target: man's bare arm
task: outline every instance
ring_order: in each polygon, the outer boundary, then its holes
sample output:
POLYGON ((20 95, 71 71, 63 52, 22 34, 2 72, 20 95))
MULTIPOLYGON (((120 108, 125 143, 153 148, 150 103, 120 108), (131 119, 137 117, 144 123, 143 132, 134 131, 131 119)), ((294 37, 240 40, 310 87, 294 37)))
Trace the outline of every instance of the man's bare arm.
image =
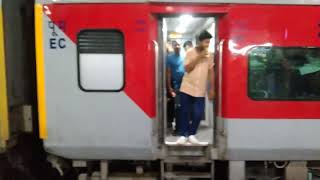
POLYGON ((190 60, 190 62, 186 64, 185 65, 185 69, 187 73, 188 71, 188 73, 192 71, 198 63, 209 55, 210 54, 206 51, 202 51, 195 59, 190 60))
POLYGON ((200 61, 199 58, 200 60, 199 55, 196 59, 192 60, 191 61, 191 62, 185 65, 185 69, 187 73, 188 71, 188 73, 192 71, 199 62, 200 61))

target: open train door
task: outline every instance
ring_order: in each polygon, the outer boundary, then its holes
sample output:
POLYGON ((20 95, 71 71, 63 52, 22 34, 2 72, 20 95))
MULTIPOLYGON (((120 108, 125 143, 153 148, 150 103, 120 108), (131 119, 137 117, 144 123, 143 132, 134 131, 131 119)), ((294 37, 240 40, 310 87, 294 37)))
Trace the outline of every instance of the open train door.
MULTIPOLYGON (((225 32, 227 27, 220 28, 220 19, 227 11, 229 7, 222 5, 185 4, 180 4, 168 5, 160 3, 151 3, 151 11, 158 16, 159 20, 158 27, 158 41, 160 49, 160 54, 159 67, 163 68, 162 72, 166 69, 166 58, 170 53, 165 45, 169 45, 176 40, 181 45, 181 56, 185 55, 186 50, 184 49, 183 44, 188 41, 192 42, 194 47, 197 43, 197 37, 202 30, 208 30, 213 36, 212 41, 212 46, 209 47, 209 51, 212 47, 212 53, 216 54, 216 59, 218 56, 217 45, 221 38, 219 32, 221 28, 225 32), (181 32, 179 32, 179 29, 186 29, 181 32)), ((208 100, 206 106, 211 109, 204 113, 205 119, 201 123, 197 136, 202 143, 206 145, 193 145, 190 143, 186 143, 187 147, 179 145, 175 142, 179 136, 175 136, 173 132, 175 128, 169 124, 168 115, 165 111, 169 108, 165 106, 167 102, 166 85, 164 79, 159 79, 162 83, 162 92, 163 103, 161 104, 163 108, 162 129, 161 140, 165 145, 167 156, 194 156, 198 157, 201 156, 207 158, 216 158, 216 151, 210 151, 216 147, 215 127, 216 129, 215 115, 212 114, 213 109, 212 102, 208 100)), ((219 69, 217 60, 215 69, 219 69)), ((165 78, 165 74, 161 73, 165 78)), ((217 102, 213 103, 217 106, 217 102)))
MULTIPOLYGON (((192 144, 189 142, 183 145, 179 145, 176 140, 180 137, 174 135, 174 130, 176 130, 176 122, 172 123, 168 118, 168 98, 166 93, 165 73, 162 72, 163 79, 159 78, 159 82, 162 82, 161 87, 162 95, 158 96, 163 99, 162 104, 163 109, 162 118, 161 141, 164 145, 165 155, 161 163, 161 171, 162 177, 176 179, 181 178, 203 178, 214 179, 214 160, 218 158, 217 156, 215 136, 215 117, 212 104, 218 103, 207 100, 206 103, 207 108, 203 115, 205 119, 203 119, 197 133, 197 137, 203 144, 192 144), (176 166, 189 168, 196 164, 201 164, 202 168, 198 169, 196 168, 187 172, 177 172, 176 166)), ((158 40, 160 49, 159 64, 163 72, 166 70, 167 66, 166 60, 168 55, 172 55, 169 49, 175 42, 179 43, 181 48, 180 52, 180 56, 184 56, 187 50, 184 46, 185 42, 191 41, 194 47, 197 43, 197 37, 202 30, 206 30, 213 35, 209 49, 209 52, 216 54, 217 58, 217 42, 220 38, 217 32, 220 30, 219 23, 220 17, 227 12, 227 6, 221 5, 188 4, 184 3, 179 4, 151 3, 151 11, 159 17, 158 30, 158 40)), ((216 63, 216 69, 219 67, 216 63)))
POLYGON ((39 102, 40 134, 43 139, 46 150, 51 153, 73 159, 135 159, 139 160, 156 159, 157 135, 155 97, 155 64, 157 45, 155 39, 158 30, 154 26, 156 22, 153 16, 148 13, 148 6, 144 4, 72 3, 61 4, 52 2, 47 4, 37 4, 36 9, 38 94, 39 102))

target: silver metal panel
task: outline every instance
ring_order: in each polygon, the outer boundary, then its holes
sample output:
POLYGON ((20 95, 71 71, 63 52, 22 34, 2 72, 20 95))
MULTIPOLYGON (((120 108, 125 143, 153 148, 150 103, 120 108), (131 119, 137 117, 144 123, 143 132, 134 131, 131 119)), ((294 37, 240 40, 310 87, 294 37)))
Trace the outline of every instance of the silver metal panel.
POLYGON ((79 89, 77 78, 77 56, 76 45, 61 31, 56 26, 56 32, 59 38, 66 38, 66 48, 62 49, 50 49, 49 38, 54 38, 49 34, 53 31, 48 27, 49 18, 47 16, 44 21, 45 49, 45 68, 47 115, 47 125, 48 137, 44 142, 45 148, 48 152, 71 159, 135 159, 154 159, 155 147, 155 138, 156 134, 152 134, 153 126, 153 120, 146 115, 124 92, 118 92, 114 93, 108 92, 85 92, 79 89))
POLYGON ((162 2, 183 3, 229 3, 250 4, 292 4, 311 5, 318 5, 320 4, 320 0, 280 0, 276 1, 272 0, 36 0, 37 3, 133 3, 154 2, 162 2))
MULTIPOLYGON (((320 120, 318 119, 271 119, 223 119, 225 132, 223 136, 219 136, 221 145, 219 143, 220 155, 224 156, 224 158, 232 160, 320 160, 320 142, 317 137, 320 137, 320 120)), ((222 122, 222 118, 218 121, 222 122)))

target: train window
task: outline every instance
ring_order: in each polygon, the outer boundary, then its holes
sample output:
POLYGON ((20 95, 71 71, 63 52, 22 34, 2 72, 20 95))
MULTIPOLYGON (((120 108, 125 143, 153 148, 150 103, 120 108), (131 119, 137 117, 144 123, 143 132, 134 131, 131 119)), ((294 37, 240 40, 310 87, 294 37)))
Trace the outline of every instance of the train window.
POLYGON ((259 100, 320 100, 320 48, 287 47, 256 47, 249 52, 249 73, 248 94, 252 99, 259 100))
POLYGON ((78 35, 78 75, 79 85, 82 90, 87 91, 119 91, 123 89, 124 85, 124 39, 123 35, 120 31, 114 30, 82 30, 78 35))

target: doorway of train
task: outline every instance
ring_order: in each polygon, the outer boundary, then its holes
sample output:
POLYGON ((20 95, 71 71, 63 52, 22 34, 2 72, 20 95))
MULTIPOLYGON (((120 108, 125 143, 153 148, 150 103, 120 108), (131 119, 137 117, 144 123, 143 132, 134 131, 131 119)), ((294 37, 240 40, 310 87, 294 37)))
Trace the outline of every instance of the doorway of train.
MULTIPOLYGON (((160 59, 162 72, 161 86, 163 90, 162 92, 163 102, 162 106, 163 110, 163 120, 162 124, 163 130, 163 140, 167 146, 207 146, 213 144, 214 134, 214 99, 209 101, 208 93, 205 96, 205 106, 199 127, 195 136, 200 144, 195 144, 188 141, 186 143, 180 144, 178 140, 181 134, 181 123, 185 123, 186 119, 182 119, 181 114, 181 94, 180 89, 183 77, 186 73, 184 68, 184 64, 187 52, 199 45, 199 34, 204 31, 209 32, 212 36, 208 50, 212 57, 211 61, 214 62, 214 57, 217 39, 216 32, 216 20, 215 16, 211 15, 183 14, 177 14, 173 16, 162 16, 159 21, 159 29, 160 59)), ((190 121, 192 116, 192 107, 188 115, 190 121)), ((207 91, 208 92, 210 86, 208 80, 207 91)))

